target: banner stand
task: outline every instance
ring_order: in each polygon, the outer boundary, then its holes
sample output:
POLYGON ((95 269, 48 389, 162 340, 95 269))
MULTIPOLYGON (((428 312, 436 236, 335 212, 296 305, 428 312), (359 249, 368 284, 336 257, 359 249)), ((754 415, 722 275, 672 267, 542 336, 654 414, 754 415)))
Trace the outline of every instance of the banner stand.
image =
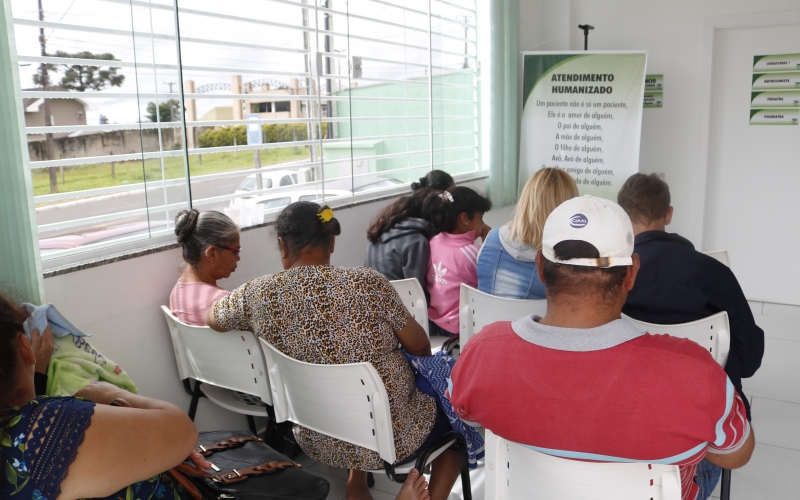
POLYGON ((520 137, 520 189, 532 174, 544 167, 553 167, 565 170, 575 179, 581 194, 590 194, 616 200, 617 192, 628 177, 639 170, 639 156, 643 102, 647 57, 647 51, 537 51, 523 52, 523 74, 522 111, 520 137))

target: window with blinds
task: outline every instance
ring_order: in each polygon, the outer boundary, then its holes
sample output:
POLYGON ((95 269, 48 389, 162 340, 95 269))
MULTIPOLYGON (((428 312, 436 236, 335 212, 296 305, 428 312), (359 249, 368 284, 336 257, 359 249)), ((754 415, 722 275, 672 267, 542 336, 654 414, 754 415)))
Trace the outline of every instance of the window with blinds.
POLYGON ((115 252, 171 240, 174 215, 186 208, 225 211, 245 226, 267 220, 289 203, 302 200, 324 201, 333 206, 383 190, 399 189, 435 168, 454 173, 480 171, 476 0, 231 0, 226 2, 161 0, 11 0, 28 146, 41 251, 44 260, 115 252))

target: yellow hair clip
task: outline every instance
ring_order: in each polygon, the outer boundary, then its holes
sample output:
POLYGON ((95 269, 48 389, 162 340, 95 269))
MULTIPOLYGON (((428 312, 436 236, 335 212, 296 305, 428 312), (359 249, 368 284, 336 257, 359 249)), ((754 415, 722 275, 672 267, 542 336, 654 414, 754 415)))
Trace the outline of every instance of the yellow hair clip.
POLYGON ((334 218, 334 214, 332 210, 330 208, 326 208, 321 212, 317 214, 317 215, 319 219, 322 223, 326 223, 333 219, 334 218))

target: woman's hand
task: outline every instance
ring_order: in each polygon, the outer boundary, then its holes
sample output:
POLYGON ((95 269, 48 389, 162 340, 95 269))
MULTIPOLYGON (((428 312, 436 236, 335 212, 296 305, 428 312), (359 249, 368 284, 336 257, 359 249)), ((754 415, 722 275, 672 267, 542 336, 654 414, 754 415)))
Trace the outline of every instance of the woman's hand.
POLYGON ((36 359, 35 370, 38 373, 46 374, 48 369, 50 359, 54 350, 53 335, 49 323, 44 331, 41 335, 38 330, 34 329, 31 333, 31 345, 36 359))
POLYGON ((75 396, 89 400, 99 404, 103 404, 107 405, 111 403, 116 399, 125 397, 132 394, 131 393, 106 382, 94 382, 77 392, 75 396))
POLYGON ((194 465, 198 469, 208 470, 212 469, 211 463, 207 460, 198 452, 193 451, 189 454, 188 458, 194 465))
POLYGON ((488 235, 492 228, 486 224, 484 222, 482 225, 482 231, 481 236, 482 242, 486 242, 485 241, 488 235))

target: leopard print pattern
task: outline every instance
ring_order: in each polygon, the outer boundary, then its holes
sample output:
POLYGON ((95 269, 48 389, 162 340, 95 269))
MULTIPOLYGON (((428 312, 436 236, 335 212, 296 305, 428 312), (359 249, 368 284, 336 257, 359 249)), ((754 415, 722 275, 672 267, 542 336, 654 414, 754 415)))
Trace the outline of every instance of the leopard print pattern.
MULTIPOLYGON (((418 449, 432 430, 436 415, 435 399, 416 390, 414 376, 404 356, 398 347, 399 340, 395 334, 405 326, 408 317, 407 310, 389 281, 372 269, 362 267, 348 268, 329 266, 302 266, 250 281, 215 303, 214 314, 217 323, 224 329, 252 331, 288 356, 301 361, 319 364, 342 364, 367 361, 375 367, 386 387, 392 420, 397 460, 403 460, 418 449)), ((297 442, 306 454, 317 461, 334 467, 366 470, 383 468, 383 462, 377 453, 296 425, 294 431, 297 442)))

